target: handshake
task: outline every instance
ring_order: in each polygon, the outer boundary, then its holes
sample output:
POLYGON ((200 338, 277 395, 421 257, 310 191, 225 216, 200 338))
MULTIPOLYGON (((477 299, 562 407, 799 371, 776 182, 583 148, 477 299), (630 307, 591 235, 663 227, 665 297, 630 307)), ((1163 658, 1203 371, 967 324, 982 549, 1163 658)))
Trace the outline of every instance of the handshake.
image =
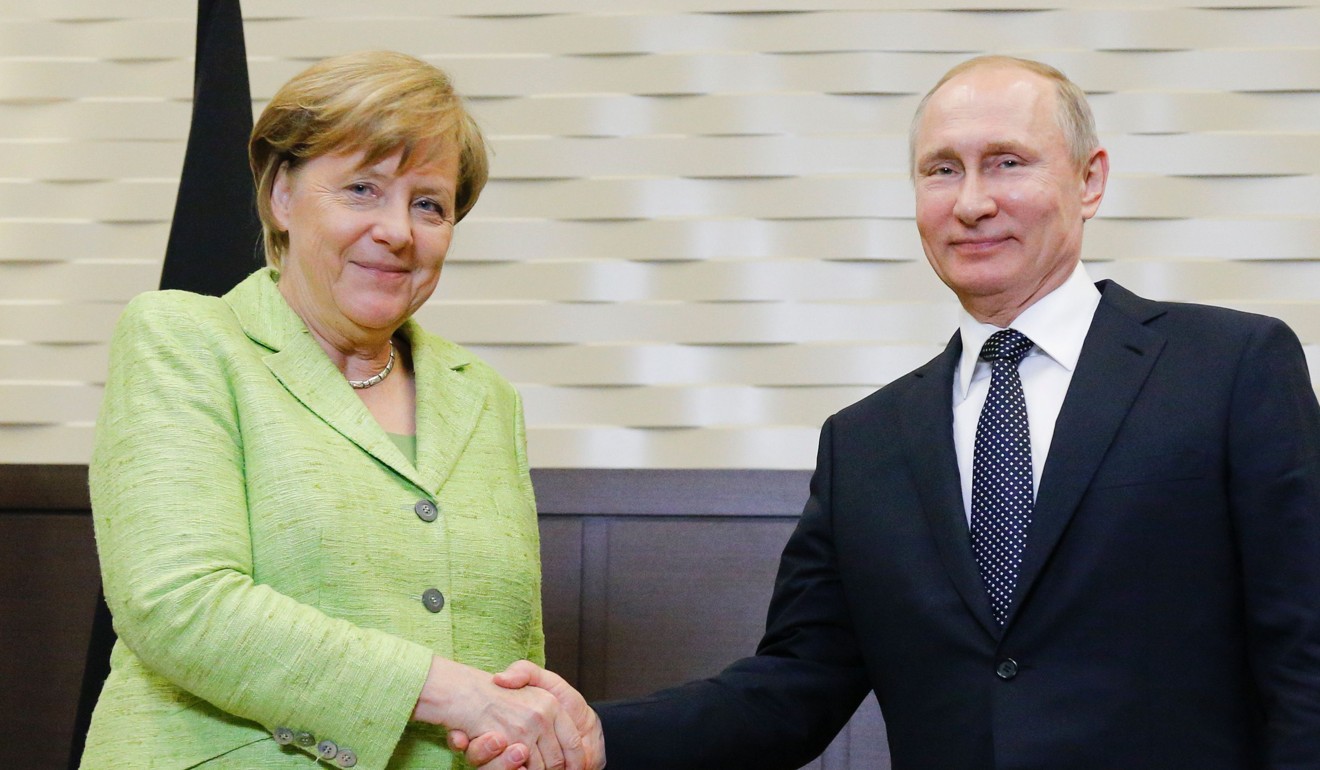
POLYGON ((449 727, 448 747, 464 754, 469 763, 482 770, 601 770, 605 765, 604 740, 599 720, 584 698, 563 678, 528 661, 519 661, 495 676, 441 657, 435 657, 412 718, 449 727))

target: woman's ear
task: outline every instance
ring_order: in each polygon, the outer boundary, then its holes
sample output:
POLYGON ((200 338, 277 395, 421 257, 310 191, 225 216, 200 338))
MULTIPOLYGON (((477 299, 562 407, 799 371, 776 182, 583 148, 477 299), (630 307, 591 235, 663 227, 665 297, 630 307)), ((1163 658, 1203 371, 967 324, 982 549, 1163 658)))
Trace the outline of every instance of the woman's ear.
POLYGON ((292 180, 290 176, 290 167, 288 161, 283 161, 277 171, 272 185, 271 198, 271 214, 280 231, 287 232, 290 206, 292 180))

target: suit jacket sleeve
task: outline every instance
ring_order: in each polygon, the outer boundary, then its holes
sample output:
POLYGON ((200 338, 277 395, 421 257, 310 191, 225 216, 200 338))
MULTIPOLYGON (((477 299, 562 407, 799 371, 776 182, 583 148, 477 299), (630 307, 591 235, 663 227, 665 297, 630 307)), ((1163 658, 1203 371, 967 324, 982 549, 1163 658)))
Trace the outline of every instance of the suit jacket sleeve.
POLYGON ((100 416, 90 476, 96 533, 106 595, 121 639, 151 670, 228 712, 270 727, 285 725, 335 738, 357 751, 360 768, 384 768, 408 720, 430 665, 432 651, 406 640, 331 617, 254 580, 241 441, 230 382, 194 315, 196 308, 168 293, 143 296, 129 305, 115 332, 105 399, 100 416))
POLYGON ((817 467, 811 482, 811 495, 800 520, 783 553, 768 616, 767 629, 755 655, 736 662, 716 676, 633 701, 599 704, 610 770, 673 770, 715 768, 796 769, 822 753, 870 690, 836 565, 831 522, 831 422, 822 431, 817 467))
POLYGON ((1320 767, 1320 413, 1299 342, 1285 325, 1272 319, 1252 337, 1238 366, 1229 427, 1230 503, 1240 549, 1250 663, 1264 709, 1268 766, 1277 770, 1320 767))

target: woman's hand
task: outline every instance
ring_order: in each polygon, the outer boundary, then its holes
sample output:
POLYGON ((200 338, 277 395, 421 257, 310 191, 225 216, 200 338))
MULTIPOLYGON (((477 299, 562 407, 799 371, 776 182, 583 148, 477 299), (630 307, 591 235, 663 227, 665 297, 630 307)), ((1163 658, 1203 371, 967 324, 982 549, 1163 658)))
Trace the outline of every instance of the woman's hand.
POLYGON ((529 770, 586 770, 583 738, 574 722, 551 693, 536 687, 509 689, 497 685, 490 674, 436 655, 433 660, 413 714, 414 720, 443 725, 470 735, 493 735, 485 740, 492 743, 501 742, 515 752, 505 759, 519 759, 517 752, 520 748, 528 754, 521 764, 529 770))

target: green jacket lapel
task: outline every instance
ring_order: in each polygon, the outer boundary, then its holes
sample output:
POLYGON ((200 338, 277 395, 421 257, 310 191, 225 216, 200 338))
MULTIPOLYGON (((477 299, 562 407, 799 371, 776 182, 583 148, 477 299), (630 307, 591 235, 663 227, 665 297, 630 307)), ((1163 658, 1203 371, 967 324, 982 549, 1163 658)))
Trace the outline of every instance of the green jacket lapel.
POLYGON ((411 319, 401 328, 412 348, 417 403, 416 420, 417 448, 417 467, 424 482, 423 488, 437 492, 449 477, 476 429, 488 395, 487 381, 468 370, 477 362, 469 352, 459 346, 427 333, 411 319))
POLYGON ((325 423, 367 453, 429 493, 435 494, 448 476, 476 424, 484 399, 484 388, 476 388, 462 373, 468 362, 454 352, 462 348, 438 344, 410 320, 403 329, 412 347, 417 385, 418 466, 411 464, 393 443, 276 288, 276 273, 268 268, 255 273, 224 296, 249 338, 271 351, 262 360, 287 391, 325 423))

